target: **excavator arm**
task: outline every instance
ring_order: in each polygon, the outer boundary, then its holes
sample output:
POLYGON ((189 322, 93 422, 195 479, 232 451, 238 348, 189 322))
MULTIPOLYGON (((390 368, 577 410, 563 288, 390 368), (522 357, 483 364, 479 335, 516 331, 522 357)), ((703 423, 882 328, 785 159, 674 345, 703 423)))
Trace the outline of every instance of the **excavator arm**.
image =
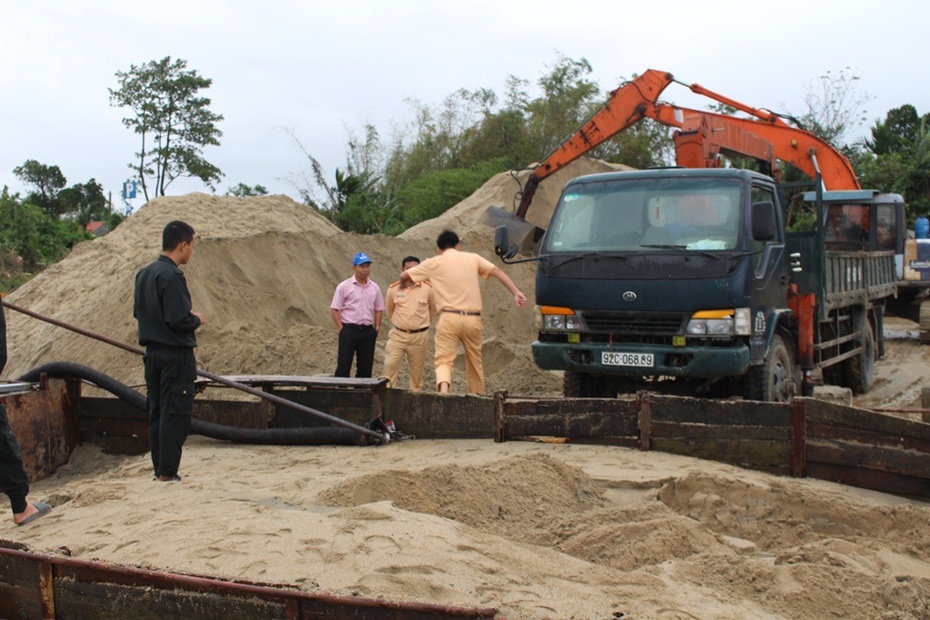
POLYGON ((746 118, 690 109, 658 102, 659 95, 675 80, 671 73, 648 69, 644 74, 616 89, 605 104, 568 139, 540 162, 526 180, 515 216, 524 219, 539 183, 607 140, 647 117, 665 125, 678 128, 674 136, 677 165, 691 168, 720 167, 720 154, 751 158, 759 163, 761 171, 777 177, 776 158, 789 163, 814 178, 820 173, 826 190, 860 189, 858 179, 849 160, 827 143, 809 132, 790 125, 770 111, 751 107, 695 84, 685 85, 692 91, 755 117, 746 118))
POLYGON ((649 69, 644 74, 616 89, 603 107, 597 112, 561 145, 546 157, 533 171, 527 180, 522 191, 521 200, 515 214, 519 218, 524 219, 536 189, 541 181, 561 169, 610 138, 640 121, 655 104, 660 94, 673 80, 673 76, 669 73, 649 69))

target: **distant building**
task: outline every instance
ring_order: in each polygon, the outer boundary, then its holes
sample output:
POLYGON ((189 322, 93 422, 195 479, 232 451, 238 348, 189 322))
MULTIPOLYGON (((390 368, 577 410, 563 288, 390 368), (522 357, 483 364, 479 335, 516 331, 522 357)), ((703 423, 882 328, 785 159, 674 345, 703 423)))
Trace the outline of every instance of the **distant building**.
POLYGON ((103 221, 92 221, 85 226, 86 230, 94 234, 94 236, 99 237, 104 235, 108 233, 109 229, 108 224, 103 221))

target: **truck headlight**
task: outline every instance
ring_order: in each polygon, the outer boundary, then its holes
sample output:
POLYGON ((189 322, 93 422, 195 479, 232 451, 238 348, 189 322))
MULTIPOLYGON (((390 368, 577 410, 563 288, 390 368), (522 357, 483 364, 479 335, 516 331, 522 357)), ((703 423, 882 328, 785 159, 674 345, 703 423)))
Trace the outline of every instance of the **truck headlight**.
POLYGON ((577 331, 581 329, 581 322, 579 316, 575 314, 571 308, 543 306, 539 308, 540 316, 540 331, 577 331))
POLYGON ((737 309, 730 309, 696 312, 686 326, 687 335, 717 336, 750 335, 750 312, 748 308, 739 308, 737 309))

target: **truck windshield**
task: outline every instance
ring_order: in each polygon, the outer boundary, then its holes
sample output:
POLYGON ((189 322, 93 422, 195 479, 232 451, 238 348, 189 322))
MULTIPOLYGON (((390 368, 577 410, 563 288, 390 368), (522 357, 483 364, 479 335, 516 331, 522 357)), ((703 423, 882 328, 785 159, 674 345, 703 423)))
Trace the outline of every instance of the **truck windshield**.
POLYGON ((624 252, 653 251, 657 247, 700 251, 731 250, 736 248, 739 240, 741 184, 735 179, 639 179, 584 182, 575 184, 566 189, 555 211, 547 232, 543 252, 550 253, 620 251, 624 252))

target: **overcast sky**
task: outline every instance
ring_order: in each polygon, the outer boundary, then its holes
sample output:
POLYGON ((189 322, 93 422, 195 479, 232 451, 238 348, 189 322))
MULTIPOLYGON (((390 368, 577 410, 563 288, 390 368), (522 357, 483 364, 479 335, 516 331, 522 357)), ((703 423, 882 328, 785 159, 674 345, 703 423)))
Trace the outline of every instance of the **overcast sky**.
MULTIPOLYGON (((5 3, 0 22, 0 185, 22 193, 26 189, 11 171, 29 159, 59 167, 71 185, 95 178, 116 201, 138 146, 138 137, 120 123, 127 111, 109 107, 108 88, 118 87, 114 73, 171 55, 214 82, 203 94, 212 99, 211 111, 223 115, 221 146, 206 149, 203 156, 225 173, 217 194, 241 182, 297 197, 293 182, 308 170, 307 161, 287 132, 295 134, 332 177, 336 167, 345 169, 346 128, 357 130, 371 122, 387 140, 393 127, 411 121, 409 98, 433 106, 458 89, 490 88, 502 96, 509 75, 535 82, 563 56, 590 61, 593 79, 606 91, 647 68, 669 71, 682 82, 699 84, 753 106, 797 113, 804 112, 804 90, 826 72, 858 74, 858 92, 869 97, 862 134, 890 109, 912 103, 921 115, 930 112, 928 75, 930 4, 927 0, 734 2, 680 2, 470 0, 462 3, 439 0, 263 0, 161 0, 157 2, 46 0, 5 3)), ((703 109, 708 100, 694 97, 684 86, 671 85, 661 99, 703 109)), ((208 191, 199 181, 175 181, 168 194, 208 191)))

